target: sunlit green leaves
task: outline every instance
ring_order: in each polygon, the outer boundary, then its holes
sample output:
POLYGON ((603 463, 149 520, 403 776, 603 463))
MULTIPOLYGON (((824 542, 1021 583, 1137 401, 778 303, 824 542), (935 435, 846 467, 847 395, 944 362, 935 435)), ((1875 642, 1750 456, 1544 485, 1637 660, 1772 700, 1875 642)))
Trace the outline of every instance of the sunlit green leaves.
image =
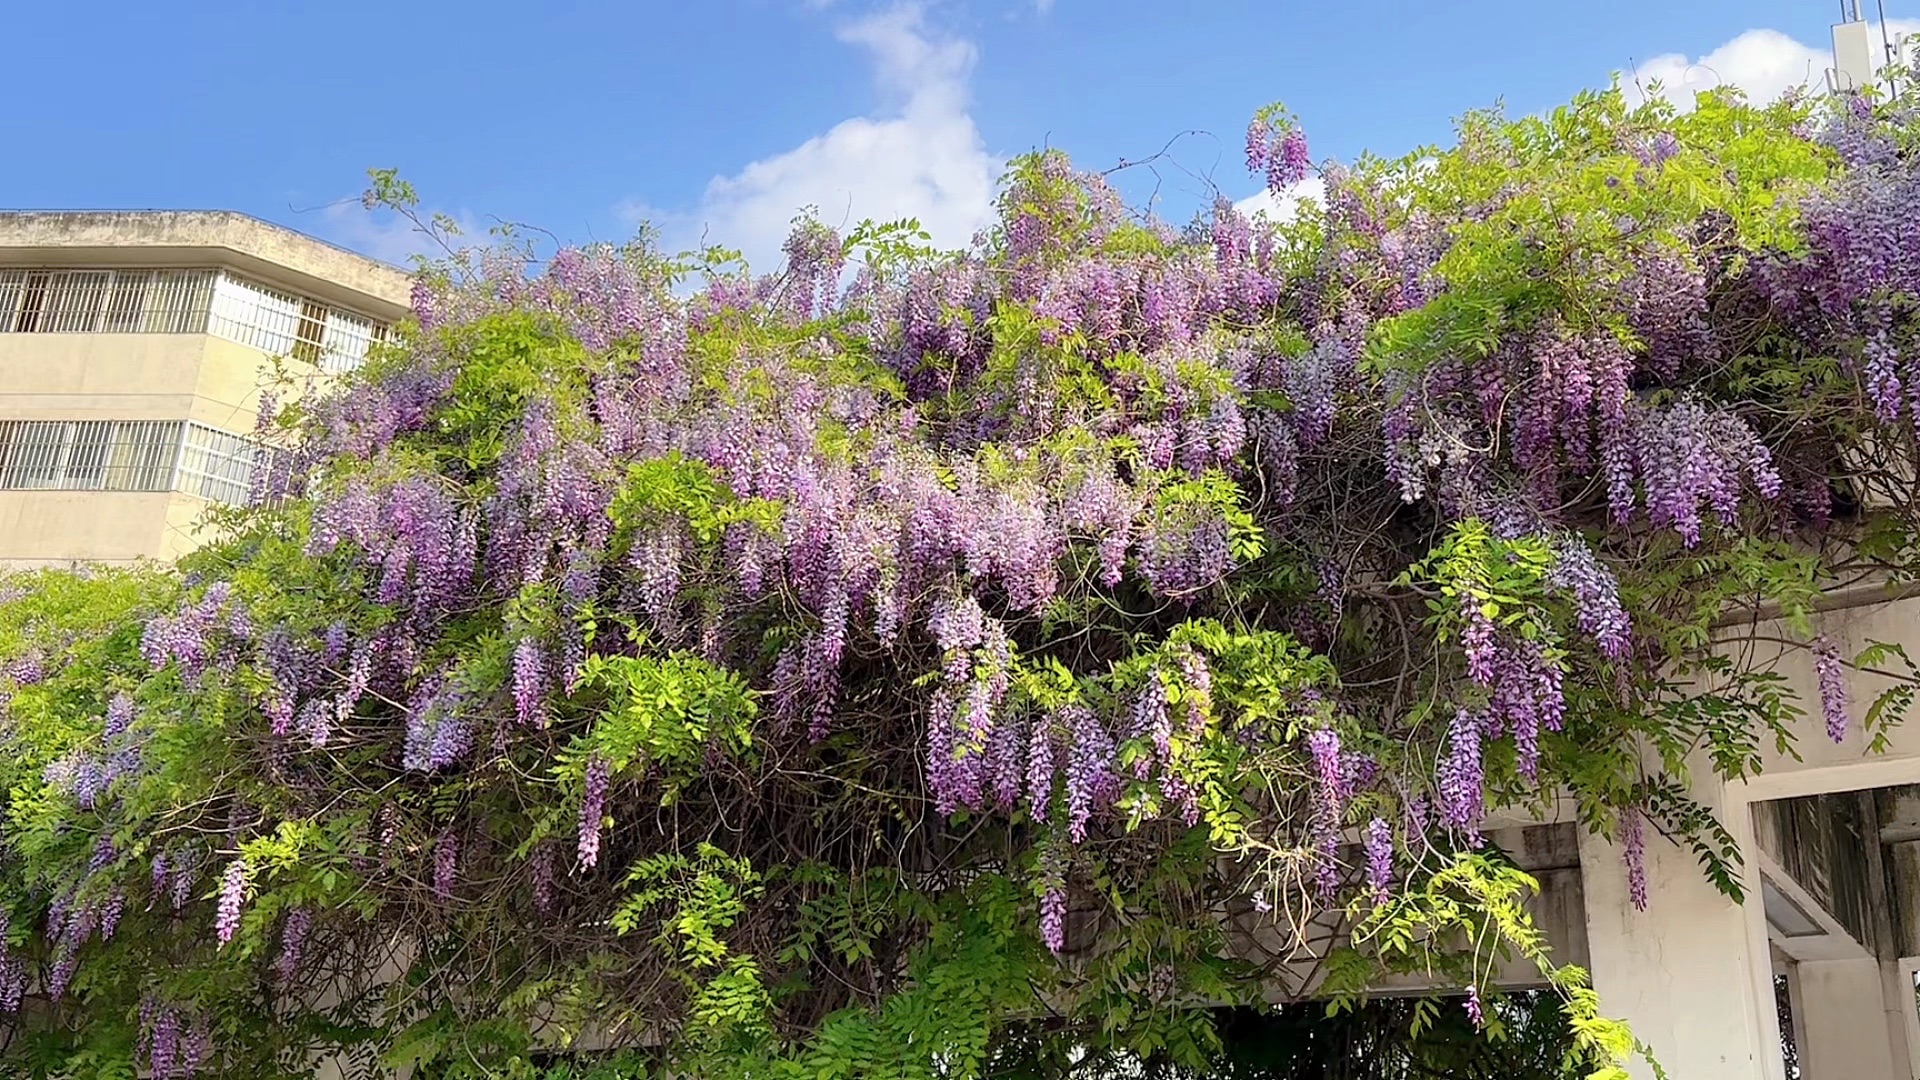
POLYGON ((753 742, 753 723, 759 709, 741 675, 695 657, 677 654, 665 658, 597 655, 590 659, 582 673, 582 683, 604 693, 606 704, 592 730, 574 742, 563 759, 562 774, 577 781, 589 759, 599 758, 608 762, 614 775, 655 770, 666 785, 662 797, 669 802, 680 786, 691 780, 712 749, 732 755, 746 750, 753 742))

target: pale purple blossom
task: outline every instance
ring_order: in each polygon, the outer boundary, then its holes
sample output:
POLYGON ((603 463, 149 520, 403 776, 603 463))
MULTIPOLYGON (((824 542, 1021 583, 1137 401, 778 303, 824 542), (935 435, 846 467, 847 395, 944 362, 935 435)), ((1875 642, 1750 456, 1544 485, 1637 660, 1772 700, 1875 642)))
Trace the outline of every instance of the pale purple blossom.
POLYGON ((1636 910, 1645 911, 1648 905, 1648 890, 1643 815, 1634 808, 1622 812, 1622 835, 1623 857, 1628 873, 1630 899, 1636 910))
POLYGON ((244 899, 248 867, 243 856, 232 861, 224 871, 216 909, 216 936, 221 945, 229 943, 238 931, 244 899))
POLYGON ((1816 638, 1813 650, 1823 717, 1827 733, 1834 743, 1843 742, 1848 732, 1850 703, 1844 662, 1834 642, 1824 634, 1816 638))
POLYGON ((582 866, 590 868, 597 865, 600 850, 606 798, 610 782, 610 765, 605 757, 596 755, 589 762, 585 771, 583 795, 579 818, 577 854, 582 866))
POLYGON ((437 839, 433 851, 433 891, 438 898, 445 900, 452 899, 457 879, 459 856, 459 839, 450 829, 442 832, 437 839))
POLYGON ((1365 836, 1366 876, 1368 884, 1376 902, 1386 898, 1393 874, 1393 859, 1394 851, 1392 829, 1384 819, 1376 817, 1369 822, 1365 836))

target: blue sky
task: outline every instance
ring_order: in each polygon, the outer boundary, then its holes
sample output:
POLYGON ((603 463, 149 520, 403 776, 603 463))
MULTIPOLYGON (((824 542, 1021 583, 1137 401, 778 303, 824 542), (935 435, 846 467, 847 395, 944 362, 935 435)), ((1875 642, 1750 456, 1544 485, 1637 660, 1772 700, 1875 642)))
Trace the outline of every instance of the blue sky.
MULTIPOLYGON (((397 166, 433 207, 478 224, 494 216, 538 225, 569 241, 622 238, 645 216, 682 244, 704 236, 766 257, 800 204, 816 203, 829 221, 914 213, 954 244, 982 221, 1000 161, 1043 144, 1065 148, 1086 167, 1145 157, 1185 130, 1158 176, 1133 171, 1123 187, 1137 201, 1158 188, 1170 216, 1184 218, 1217 188, 1238 199, 1256 191, 1238 159, 1246 117, 1277 98, 1303 117, 1315 155, 1348 159, 1365 148, 1393 155, 1446 136, 1453 115, 1502 100, 1515 112, 1543 108, 1634 67, 1700 82, 1739 82, 1767 95, 1822 68, 1834 4, 1820 0, 1670 0, 1305 3, 1148 3, 1131 0, 930 0, 918 5, 811 0, 509 4, 500 0, 174 4, 102 0, 86 5, 29 4, 8 12, 8 84, 16 90, 0 116, 0 207, 213 207, 239 209, 393 260, 416 243, 394 223, 368 217, 353 201, 369 166, 397 166)), ((1915 0, 1895 0, 1890 15, 1920 16, 1915 0)))

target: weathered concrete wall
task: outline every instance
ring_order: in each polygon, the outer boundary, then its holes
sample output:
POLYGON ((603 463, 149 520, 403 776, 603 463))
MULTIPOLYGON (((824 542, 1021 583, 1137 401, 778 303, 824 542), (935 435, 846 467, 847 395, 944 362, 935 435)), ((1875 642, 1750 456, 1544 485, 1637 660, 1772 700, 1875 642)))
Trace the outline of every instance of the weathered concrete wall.
POLYGON ((183 532, 205 504, 200 500, 165 492, 29 491, 0 490, 0 567, 69 566, 86 562, 125 564, 144 559, 177 556, 185 542, 183 532))
POLYGON ((406 272, 305 235, 234 211, 0 211, 0 266, 228 266, 294 290, 390 322, 404 316, 412 280, 406 272))
MULTIPOLYGON (((1744 874, 1749 903, 1736 905, 1707 886, 1689 854, 1665 842, 1649 842, 1648 858, 1652 903, 1648 913, 1633 913, 1620 875, 1604 872, 1619 854, 1612 846, 1589 838, 1584 860, 1594 978, 1607 1011, 1629 1021, 1673 1076, 1702 1080, 1776 1080, 1781 1074, 1779 1019, 1773 1005, 1771 945, 1759 898, 1760 868, 1751 807, 1759 801, 1920 783, 1920 724, 1887 731, 1881 753, 1861 726, 1871 701, 1898 678, 1872 672, 1848 671, 1851 727, 1839 744, 1827 738, 1820 716, 1818 682, 1805 635, 1776 619, 1726 628, 1721 649, 1746 663, 1777 672, 1808 711, 1795 724, 1797 758, 1762 739, 1762 769, 1749 778, 1721 785, 1703 765, 1693 768, 1693 796, 1715 811, 1749 856, 1744 874)), ((1808 1071, 1809 1080, 1877 1080, 1904 1073, 1908 1052, 1895 1001, 1862 1003, 1864 972, 1834 969, 1800 973, 1803 994, 1821 994, 1805 1024, 1807 1045, 1821 1044, 1827 1075, 1808 1071), (1838 1038, 1853 1045, 1842 1060, 1824 1023, 1841 1011, 1849 1017, 1838 1038)), ((1920 599, 1858 592, 1853 604, 1817 613, 1814 623, 1850 657, 1871 641, 1894 643, 1920 658, 1920 599)))
MULTIPOLYGON (((0 419, 180 419, 190 414, 211 340, 206 334, 0 334, 0 419)), ((262 357, 255 351, 253 366, 257 372, 262 357)))
POLYGON ((268 378, 266 358, 258 350, 216 337, 208 337, 203 360, 196 374, 193 406, 189 419, 226 431, 243 434, 251 433, 256 427, 260 392, 268 378))
MULTIPOLYGON (((1705 878, 1690 851, 1650 836, 1644 855, 1651 903, 1643 913, 1632 906, 1620 847, 1602 837, 1582 834, 1583 887, 1593 982, 1605 1014, 1625 1020, 1670 1076, 1692 1080, 1780 1080, 1780 1051, 1772 995, 1758 1000, 1750 989, 1764 981, 1771 990, 1771 964, 1763 934, 1758 951, 1751 947, 1746 909, 1723 895, 1705 878)), ((1696 797, 1716 808, 1726 808, 1719 792, 1695 790, 1696 797)), ((1635 1077, 1650 1080, 1652 1071, 1640 1063, 1631 1070, 1635 1077)), ((1741 806, 1733 822, 1747 816, 1741 806)))

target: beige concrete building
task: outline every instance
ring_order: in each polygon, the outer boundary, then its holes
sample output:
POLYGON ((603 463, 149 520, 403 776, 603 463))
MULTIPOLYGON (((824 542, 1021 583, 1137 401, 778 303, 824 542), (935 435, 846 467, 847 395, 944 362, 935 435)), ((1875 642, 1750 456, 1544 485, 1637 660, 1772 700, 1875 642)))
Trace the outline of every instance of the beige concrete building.
POLYGON ((352 369, 405 313, 410 281, 406 272, 239 213, 187 211, 0 212, 0 568, 173 558, 196 544, 196 524, 210 505, 244 501, 252 476, 258 395, 277 369, 317 379, 352 369))

